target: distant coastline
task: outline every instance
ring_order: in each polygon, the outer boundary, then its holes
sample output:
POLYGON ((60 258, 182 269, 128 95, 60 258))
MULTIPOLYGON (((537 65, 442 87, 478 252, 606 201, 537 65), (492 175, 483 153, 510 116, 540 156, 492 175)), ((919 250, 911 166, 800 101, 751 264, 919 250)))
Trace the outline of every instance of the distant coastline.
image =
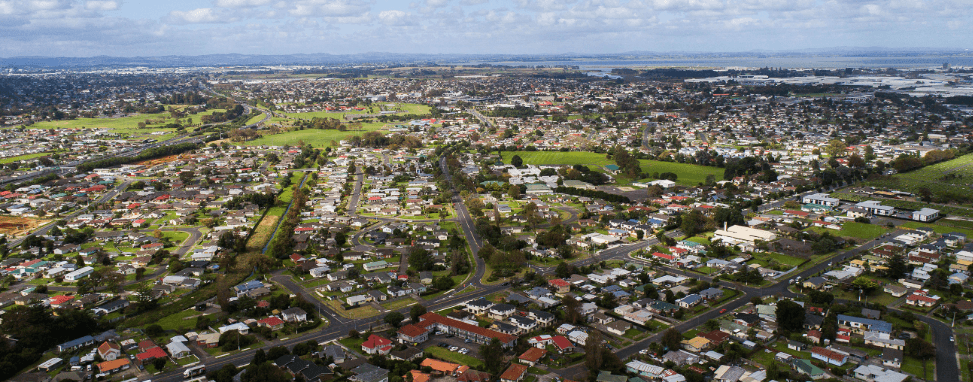
POLYGON ((173 67, 262 66, 323 66, 346 67, 360 65, 389 66, 432 65, 481 65, 576 67, 585 71, 619 68, 644 68, 673 67, 705 69, 742 67, 751 68, 769 67, 792 69, 807 68, 826 69, 849 68, 928 68, 941 67, 945 62, 955 67, 973 67, 973 52, 966 50, 885 50, 864 48, 798 52, 744 52, 710 53, 676 52, 670 53, 634 52, 614 54, 540 54, 536 55, 518 54, 437 54, 369 53, 337 55, 321 53, 309 54, 269 55, 223 54, 192 56, 114 57, 107 56, 85 57, 20 57, 0 58, 0 67, 17 68, 64 68, 144 67, 157 68, 173 67))

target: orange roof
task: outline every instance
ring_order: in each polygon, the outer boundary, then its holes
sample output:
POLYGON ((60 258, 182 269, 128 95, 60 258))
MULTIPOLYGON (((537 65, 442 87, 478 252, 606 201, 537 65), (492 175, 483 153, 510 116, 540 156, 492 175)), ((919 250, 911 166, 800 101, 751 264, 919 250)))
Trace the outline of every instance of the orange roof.
POLYGON ((528 369, 527 365, 513 363, 505 372, 501 374, 500 379, 503 380, 508 380, 515 381, 519 380, 528 369))
POLYGON ((426 358, 420 365, 422 368, 427 366, 438 372, 447 373, 451 374, 455 372, 460 365, 437 360, 430 358, 426 358))
POLYGON ((98 347, 98 351, 103 354, 104 354, 108 352, 113 349, 120 350, 120 346, 116 344, 106 341, 98 347))
MULTIPOLYGON (((413 378, 412 379, 413 382, 428 382, 431 378, 430 374, 423 373, 417 370, 411 370, 410 372, 413 378)), ((404 375, 402 379, 407 379, 404 375)))
POLYGON ((525 352, 521 355, 518 359, 530 362, 536 362, 545 356, 547 352, 546 349, 543 349, 535 347, 531 347, 530 349, 525 352))
POLYGON ((103 362, 98 364, 99 371, 103 373, 109 371, 115 370, 130 364, 129 358, 120 358, 116 360, 103 362))

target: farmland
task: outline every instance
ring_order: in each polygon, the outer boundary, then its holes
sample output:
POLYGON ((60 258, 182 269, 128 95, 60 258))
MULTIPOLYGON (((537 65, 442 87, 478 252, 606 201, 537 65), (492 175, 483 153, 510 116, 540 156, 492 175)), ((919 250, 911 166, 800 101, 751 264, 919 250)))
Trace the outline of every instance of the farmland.
MULTIPOLYGON (((523 160, 525 164, 542 165, 569 165, 580 164, 588 166, 605 166, 616 163, 611 159, 607 159, 606 154, 587 152, 526 151, 525 151, 518 151, 514 152, 502 152, 503 162, 509 164, 514 155, 519 155, 523 160)), ((724 169, 720 168, 681 163, 650 160, 640 160, 643 173, 648 174, 670 172, 677 174, 677 183, 689 186, 694 186, 705 182, 707 176, 712 175, 718 180, 722 179, 724 169)))

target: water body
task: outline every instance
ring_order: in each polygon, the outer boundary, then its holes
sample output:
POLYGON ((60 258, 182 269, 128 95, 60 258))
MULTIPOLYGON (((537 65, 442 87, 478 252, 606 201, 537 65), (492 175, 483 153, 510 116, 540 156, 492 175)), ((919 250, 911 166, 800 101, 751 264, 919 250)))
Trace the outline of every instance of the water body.
POLYGON ((511 66, 574 66, 585 72, 608 72, 611 68, 660 67, 711 68, 744 67, 756 68, 763 67, 794 69, 808 68, 823 69, 862 68, 894 68, 898 69, 919 68, 940 68, 944 62, 954 66, 973 67, 973 52, 964 54, 927 54, 905 55, 863 55, 859 56, 841 55, 759 56, 720 57, 706 56, 695 57, 688 56, 624 59, 613 58, 599 59, 575 59, 532 61, 488 61, 468 62, 464 64, 487 64, 511 66))

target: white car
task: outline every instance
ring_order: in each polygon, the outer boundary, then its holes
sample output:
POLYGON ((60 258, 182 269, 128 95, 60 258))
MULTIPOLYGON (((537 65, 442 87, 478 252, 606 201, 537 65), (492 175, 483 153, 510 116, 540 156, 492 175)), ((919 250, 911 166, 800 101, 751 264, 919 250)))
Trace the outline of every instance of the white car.
POLYGON ((648 349, 644 349, 639 351, 639 354, 643 355, 648 354, 648 349))
POLYGON ((449 350, 454 352, 458 351, 459 348, 456 346, 451 346, 449 349, 449 350))

